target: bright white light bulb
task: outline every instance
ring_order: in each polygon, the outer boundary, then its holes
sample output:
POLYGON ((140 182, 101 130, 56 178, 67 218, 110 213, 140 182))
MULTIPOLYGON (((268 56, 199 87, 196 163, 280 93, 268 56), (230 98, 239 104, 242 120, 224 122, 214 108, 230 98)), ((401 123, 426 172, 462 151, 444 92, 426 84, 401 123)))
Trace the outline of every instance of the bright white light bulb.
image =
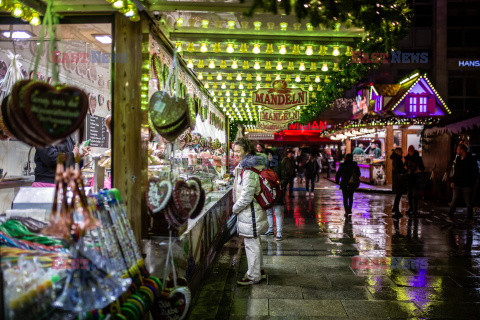
POLYGON ((224 83, 222 83, 221 89, 226 89, 226 84, 224 83))
POLYGON ((254 69, 256 70, 260 69, 260 65, 258 61, 256 61, 254 65, 254 69))
POLYGON ((252 51, 254 54, 258 54, 260 53, 260 49, 259 44, 254 44, 254 47, 252 51))
POLYGON ((187 67, 190 68, 194 68, 193 61, 190 59, 188 62, 187 67))
POLYGON ((278 70, 282 70, 283 68, 283 67, 281 63, 282 62, 278 62, 276 68, 278 70))
POLYGON ((300 63, 299 69, 300 71, 304 71, 305 69, 305 65, 302 61, 302 63, 300 63))
POLYGON ((226 50, 227 53, 232 53, 234 52, 233 43, 229 43, 226 50))
POLYGON ((286 49, 285 45, 281 45, 279 52, 279 53, 283 55, 286 54, 286 49))
POLYGON ((311 55, 313 54, 313 50, 312 46, 307 46, 307 48, 305 52, 305 54, 310 56, 311 55))
POLYGON ((217 76, 217 80, 220 80, 218 81, 222 80, 222 75, 219 73, 217 76))
POLYGON ((297 75, 295 79, 296 82, 301 82, 301 79, 299 75, 297 75))
POLYGON ((327 63, 324 63, 321 70, 325 72, 329 70, 328 69, 327 63))
POLYGON ((244 87, 242 83, 239 85, 239 89, 242 90, 244 89, 244 87))
POLYGON ((239 74, 237 74, 236 80, 239 81, 243 80, 242 79, 240 72, 239 74))
POLYGON ((261 81, 262 79, 261 80, 261 75, 259 74, 257 74, 256 79, 256 81, 261 81))
POLYGON ((339 47, 334 47, 334 49, 332 53, 335 57, 336 56, 340 55, 339 47))
POLYGON ((200 51, 204 53, 208 51, 208 49, 206 43, 202 43, 200 49, 200 51))
POLYGON ((237 69, 238 67, 237 61, 233 61, 232 64, 232 69, 237 69))
POLYGON ((315 82, 318 83, 321 81, 319 76, 317 75, 315 79, 315 82))

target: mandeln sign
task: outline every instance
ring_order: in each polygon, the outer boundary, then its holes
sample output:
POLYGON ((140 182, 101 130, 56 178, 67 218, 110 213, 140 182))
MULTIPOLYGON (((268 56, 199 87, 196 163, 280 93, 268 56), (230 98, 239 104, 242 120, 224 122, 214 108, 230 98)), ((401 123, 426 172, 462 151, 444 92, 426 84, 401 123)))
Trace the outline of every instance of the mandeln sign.
POLYGON ((299 88, 287 88, 287 83, 283 80, 277 80, 272 83, 272 88, 265 88, 257 90, 253 92, 252 101, 252 105, 259 105, 264 106, 271 109, 280 110, 284 110, 289 109, 296 106, 307 105, 309 104, 309 97, 308 92, 303 90, 299 88))
POLYGON ((267 122, 274 124, 281 124, 295 122, 300 120, 300 111, 295 109, 283 110, 279 110, 265 109, 260 112, 260 121, 267 122))

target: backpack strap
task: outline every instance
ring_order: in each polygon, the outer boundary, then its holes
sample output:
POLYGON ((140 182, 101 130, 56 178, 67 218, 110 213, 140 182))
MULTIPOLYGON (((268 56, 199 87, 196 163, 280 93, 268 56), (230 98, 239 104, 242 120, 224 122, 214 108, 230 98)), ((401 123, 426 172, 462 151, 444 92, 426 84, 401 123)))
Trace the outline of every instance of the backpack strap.
POLYGON ((242 170, 241 175, 242 181, 243 179, 243 175, 246 170, 247 170, 257 173, 259 175, 262 173, 258 170, 254 168, 246 168, 242 170))

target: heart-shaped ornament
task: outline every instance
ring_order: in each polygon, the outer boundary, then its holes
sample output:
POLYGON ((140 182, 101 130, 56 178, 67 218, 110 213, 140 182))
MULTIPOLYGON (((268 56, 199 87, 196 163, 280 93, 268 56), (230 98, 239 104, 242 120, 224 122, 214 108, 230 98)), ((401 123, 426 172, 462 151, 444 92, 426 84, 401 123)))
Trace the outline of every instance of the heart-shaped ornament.
POLYGON ((172 192, 172 185, 170 181, 166 180, 161 181, 156 178, 151 178, 148 183, 147 190, 146 198, 148 207, 153 214, 155 215, 165 208, 171 198, 172 192))
POLYGON ((162 291, 162 292, 152 308, 151 312, 154 319, 163 320, 171 320, 175 319, 180 320, 184 319, 188 312, 191 301, 191 295, 190 290, 186 287, 178 287, 173 290, 166 290, 162 291))
POLYGON ((198 206, 200 202, 201 194, 201 187, 196 180, 192 180, 187 181, 181 180, 177 180, 174 189, 173 194, 173 198, 178 215, 183 218, 188 218, 196 211, 198 206))
POLYGON ((187 180, 188 185, 192 185, 196 184, 198 187, 195 188, 200 191, 200 197, 197 205, 193 212, 190 214, 189 218, 193 219, 197 217, 202 211, 203 208, 205 204, 206 196, 205 190, 202 187, 201 180, 196 177, 192 177, 187 180))
POLYGON ((67 86, 61 87, 57 89, 47 83, 41 82, 33 81, 20 89, 19 98, 21 102, 20 108, 24 111, 32 129, 36 131, 40 136, 44 136, 50 140, 57 141, 66 138, 80 127, 83 123, 88 111, 88 96, 81 90, 75 87, 67 86))

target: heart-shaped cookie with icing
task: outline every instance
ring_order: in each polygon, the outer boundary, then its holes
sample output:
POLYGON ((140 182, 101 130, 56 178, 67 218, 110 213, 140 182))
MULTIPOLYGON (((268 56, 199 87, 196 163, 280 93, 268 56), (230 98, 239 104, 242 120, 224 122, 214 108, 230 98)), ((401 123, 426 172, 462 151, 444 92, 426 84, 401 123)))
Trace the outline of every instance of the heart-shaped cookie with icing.
POLYGON ((153 215, 160 213, 167 205, 171 198, 172 192, 172 185, 170 181, 166 180, 161 181, 157 178, 150 178, 148 184, 146 194, 147 205, 153 215))

